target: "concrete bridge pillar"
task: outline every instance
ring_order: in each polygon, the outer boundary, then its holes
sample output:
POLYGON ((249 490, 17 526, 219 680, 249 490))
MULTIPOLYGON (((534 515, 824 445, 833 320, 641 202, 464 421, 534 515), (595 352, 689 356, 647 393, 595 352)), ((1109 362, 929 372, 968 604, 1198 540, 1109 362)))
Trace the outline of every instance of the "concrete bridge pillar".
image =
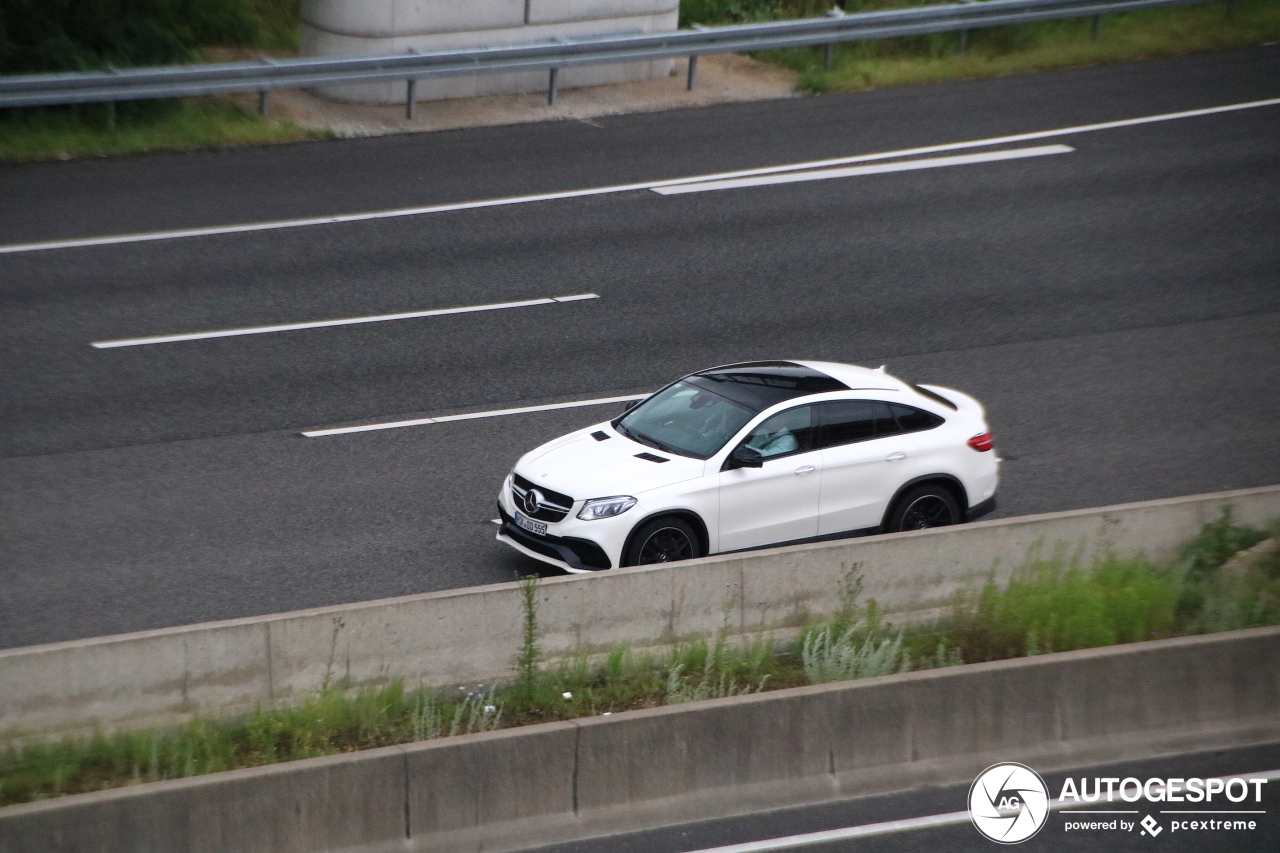
MULTIPOLYGON (((300 42, 302 55, 323 57, 399 54, 414 49, 421 51, 516 45, 549 41, 556 37, 577 37, 609 34, 666 32, 676 30, 679 0, 303 0, 300 42)), ((539 91, 547 89, 547 71, 420 79, 414 87, 415 100, 432 100, 490 94, 539 91)), ((558 73, 558 88, 640 81, 670 74, 674 66, 672 59, 625 64, 564 68, 558 73)), ((325 87, 320 92, 340 100, 364 103, 404 102, 407 96, 407 81, 399 81, 325 87)))

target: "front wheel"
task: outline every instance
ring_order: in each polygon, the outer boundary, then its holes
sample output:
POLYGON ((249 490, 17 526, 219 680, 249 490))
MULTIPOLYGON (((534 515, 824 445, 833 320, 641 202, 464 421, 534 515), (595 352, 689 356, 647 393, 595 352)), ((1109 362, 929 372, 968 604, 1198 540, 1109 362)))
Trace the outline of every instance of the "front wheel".
POLYGON ((663 517, 644 522, 635 532, 623 556, 622 565, 627 566, 664 563, 695 558, 701 556, 698 536, 688 523, 676 517, 663 517))
POLYGON ((961 510, 954 496, 949 490, 937 485, 924 485, 910 490, 899 498, 885 523, 885 532, 901 532, 953 525, 963 521, 961 510))

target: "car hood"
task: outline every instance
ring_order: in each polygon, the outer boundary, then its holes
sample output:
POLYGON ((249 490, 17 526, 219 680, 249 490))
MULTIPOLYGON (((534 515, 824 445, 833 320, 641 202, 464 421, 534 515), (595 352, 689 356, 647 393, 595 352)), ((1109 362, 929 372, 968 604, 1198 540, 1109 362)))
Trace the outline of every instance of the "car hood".
POLYGON ((606 422, 567 435, 542 445, 521 458, 515 468, 516 472, 535 484, 567 494, 577 500, 623 495, 637 496, 643 492, 702 476, 707 462, 658 450, 638 443, 618 433, 606 422), (636 457, 641 453, 648 453, 670 461, 659 463, 636 457), (599 430, 610 436, 608 440, 598 441, 590 434, 599 430))

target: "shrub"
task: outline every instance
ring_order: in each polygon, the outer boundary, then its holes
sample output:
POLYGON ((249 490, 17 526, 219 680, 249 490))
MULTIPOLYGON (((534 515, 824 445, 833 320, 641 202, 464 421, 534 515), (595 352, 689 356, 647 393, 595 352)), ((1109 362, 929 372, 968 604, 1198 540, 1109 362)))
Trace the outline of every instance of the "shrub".
POLYGON ((191 59, 196 47, 208 45, 279 45, 296 38, 297 0, 6 0, 0 7, 0 74, 101 69, 110 66, 164 65, 191 59))
POLYGON ((1015 572, 1005 590, 990 582, 978 593, 958 593, 951 624, 952 641, 968 663, 1130 642, 1168 634, 1173 629, 1180 582, 1176 572, 1156 566, 1141 558, 1122 560, 1106 557, 1089 572, 1054 560, 1033 560, 1015 572))
POLYGON ((831 625, 809 632, 802 642, 801 656, 804 672, 812 684, 871 677, 909 671, 911 662, 903 650, 903 635, 900 631, 894 638, 879 638, 875 632, 865 633, 852 629, 841 631, 831 625))
POLYGON ((758 22, 773 20, 822 16, 833 6, 830 0, 680 0, 679 27, 687 27, 694 23, 710 25, 717 24, 758 22))

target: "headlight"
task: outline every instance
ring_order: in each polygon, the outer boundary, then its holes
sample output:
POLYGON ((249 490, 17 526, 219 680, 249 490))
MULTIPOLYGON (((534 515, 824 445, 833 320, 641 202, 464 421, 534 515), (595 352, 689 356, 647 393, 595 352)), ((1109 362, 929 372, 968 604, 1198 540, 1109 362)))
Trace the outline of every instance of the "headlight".
POLYGON ((584 520, 594 520, 614 517, 627 511, 637 504, 637 499, 629 496, 615 496, 588 500, 577 514, 577 518, 584 520))

